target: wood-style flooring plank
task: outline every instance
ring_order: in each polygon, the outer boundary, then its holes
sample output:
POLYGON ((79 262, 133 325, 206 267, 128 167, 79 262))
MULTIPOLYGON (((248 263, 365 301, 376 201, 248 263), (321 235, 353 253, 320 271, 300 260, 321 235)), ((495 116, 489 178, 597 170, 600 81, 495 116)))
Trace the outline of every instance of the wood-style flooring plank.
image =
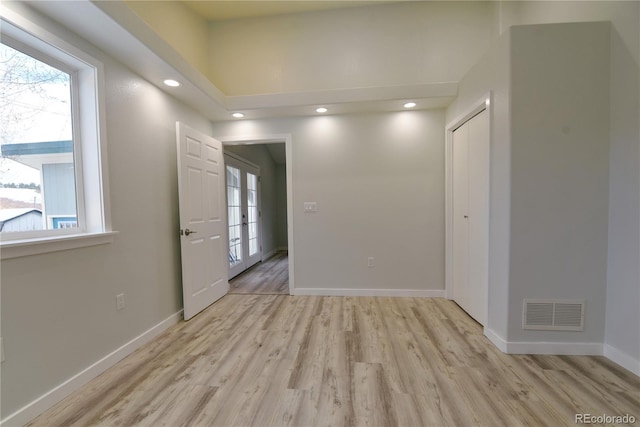
POLYGON ((482 328, 454 303, 443 299, 263 295, 229 294, 189 321, 179 323, 31 422, 30 426, 165 426, 169 427, 236 426, 572 426, 576 413, 640 416, 640 378, 602 357, 511 355, 501 353, 483 336, 482 328))
POLYGON ((229 294, 261 294, 263 295, 274 294, 289 295, 288 256, 287 252, 277 252, 275 255, 251 267, 247 270, 229 281, 230 287, 229 294))

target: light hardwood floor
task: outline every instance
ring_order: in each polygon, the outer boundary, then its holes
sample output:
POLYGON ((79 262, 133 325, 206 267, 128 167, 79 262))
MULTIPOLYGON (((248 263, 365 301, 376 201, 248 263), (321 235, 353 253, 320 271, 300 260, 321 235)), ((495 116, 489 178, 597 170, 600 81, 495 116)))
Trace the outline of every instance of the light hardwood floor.
POLYGON ((33 421, 32 426, 366 426, 574 426, 574 413, 620 415, 631 414, 640 420, 640 378, 602 357, 502 355, 482 334, 481 328, 450 300, 421 298, 315 297, 261 295, 228 295, 191 320, 178 324, 33 421))
POLYGON ((234 278, 230 282, 230 289, 229 293, 236 294, 289 294, 288 267, 288 256, 287 252, 278 252, 268 259, 257 264, 234 278))

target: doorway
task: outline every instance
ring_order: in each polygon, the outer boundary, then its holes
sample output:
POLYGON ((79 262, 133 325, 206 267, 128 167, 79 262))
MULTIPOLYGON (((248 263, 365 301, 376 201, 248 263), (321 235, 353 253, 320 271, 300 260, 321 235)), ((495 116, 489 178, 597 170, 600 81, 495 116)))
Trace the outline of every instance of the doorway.
MULTIPOLYGON (((294 278, 292 209, 291 148, 291 136, 286 134, 261 137, 220 137, 223 143, 224 152, 232 157, 246 160, 259 168, 258 199, 260 206, 258 216, 261 232, 259 238, 261 249, 261 260, 241 273, 241 269, 231 270, 233 264, 236 260, 236 253, 240 253, 239 248, 234 252, 232 246, 237 238, 238 225, 248 229, 250 224, 243 226, 241 208, 238 221, 234 221, 233 208, 238 212, 238 207, 229 206, 229 275, 234 293, 260 293, 293 294, 294 278)), ((241 178, 247 173, 229 170, 229 182, 240 190, 228 190, 242 193, 242 181, 231 176, 232 172, 241 178)), ((245 220, 252 219, 247 212, 245 220)), ((245 237, 244 241, 248 243, 249 238, 245 237)), ((238 167, 228 163, 232 167, 238 167)))

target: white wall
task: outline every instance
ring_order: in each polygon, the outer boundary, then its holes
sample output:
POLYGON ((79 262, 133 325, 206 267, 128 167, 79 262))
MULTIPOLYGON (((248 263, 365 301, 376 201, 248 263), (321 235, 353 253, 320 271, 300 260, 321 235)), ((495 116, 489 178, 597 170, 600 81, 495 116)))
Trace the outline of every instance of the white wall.
POLYGON ((493 10, 488 2, 404 2, 399 3, 335 10, 211 23, 209 35, 211 80, 227 95, 241 95, 380 86, 388 86, 458 81, 489 47, 493 10))
POLYGON ((325 293, 344 289, 367 290, 419 291, 443 289, 444 267, 444 113, 440 111, 405 111, 396 113, 314 117, 214 123, 214 134, 220 136, 291 134, 293 154, 293 212, 295 263, 295 285, 300 291, 321 290, 325 293), (307 201, 317 201, 318 213, 303 214, 303 203, 307 201), (375 256, 375 268, 367 268, 367 259, 375 256))
POLYGON ((6 359, 2 364, 2 419, 21 408, 182 308, 178 227, 175 123, 178 119, 204 132, 211 131, 209 122, 96 49, 86 45, 83 41, 43 19, 36 20, 105 63, 106 109, 111 210, 114 229, 120 232, 111 244, 2 261, 2 330, 6 359), (125 293, 126 309, 116 312, 115 294, 125 293))

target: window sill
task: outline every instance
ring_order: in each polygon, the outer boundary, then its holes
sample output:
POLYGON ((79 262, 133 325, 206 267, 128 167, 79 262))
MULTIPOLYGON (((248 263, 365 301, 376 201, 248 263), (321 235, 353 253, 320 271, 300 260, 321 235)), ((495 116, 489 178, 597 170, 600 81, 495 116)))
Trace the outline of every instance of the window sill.
POLYGON ((4 241, 0 243, 0 257, 2 260, 66 250, 112 243, 117 231, 110 232, 90 233, 42 238, 29 239, 10 241, 4 241))

